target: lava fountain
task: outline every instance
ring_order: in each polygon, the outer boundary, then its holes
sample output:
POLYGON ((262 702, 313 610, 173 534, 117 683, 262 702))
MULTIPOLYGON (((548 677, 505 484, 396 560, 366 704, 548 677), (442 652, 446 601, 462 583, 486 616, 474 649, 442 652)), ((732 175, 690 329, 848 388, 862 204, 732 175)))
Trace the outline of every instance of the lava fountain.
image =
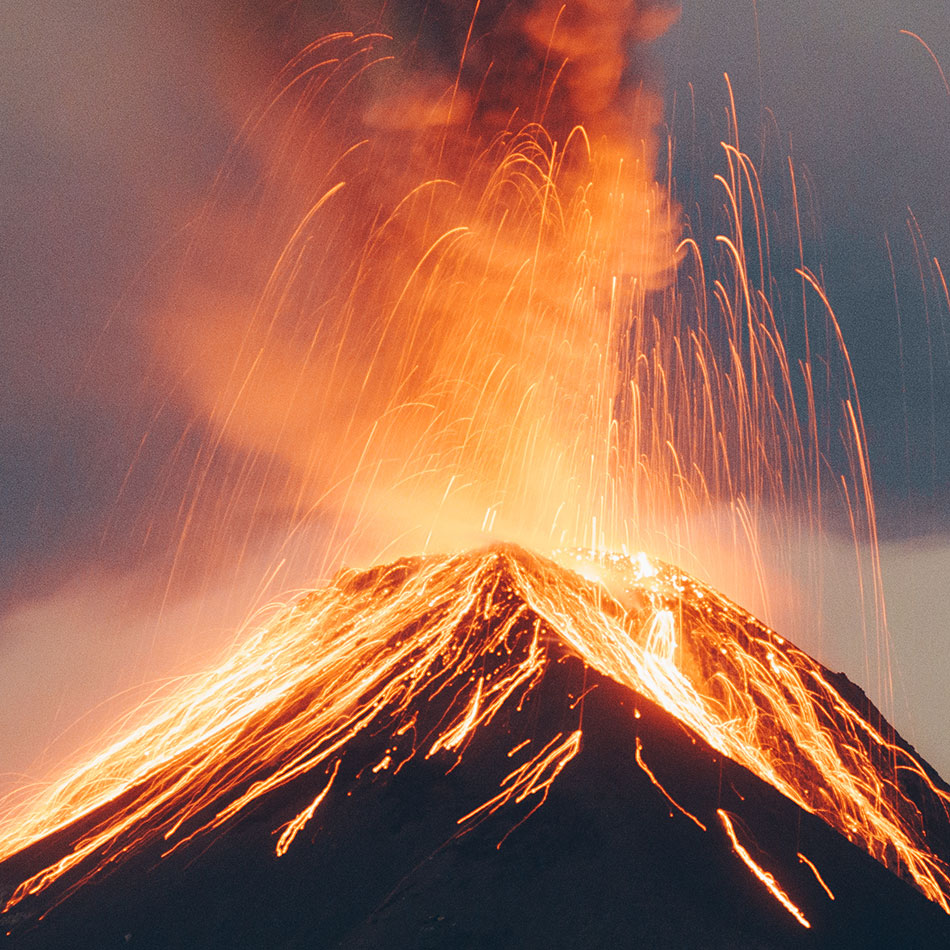
MULTIPOLYGON (((771 578, 788 547, 820 536, 830 492, 848 512, 857 540, 876 541, 861 412, 844 342, 818 277, 801 260, 797 275, 823 316, 802 360, 790 355, 773 301, 767 218, 757 172, 733 131, 719 180, 727 213, 715 266, 704 262, 697 237, 682 226, 668 185, 657 183, 659 101, 626 53, 667 26, 671 14, 651 3, 527 0, 517 3, 439 3, 456 69, 445 72, 426 19, 410 43, 383 33, 338 33, 313 42, 286 64, 264 106, 248 120, 193 238, 180 292, 156 326, 155 351, 214 431, 181 509, 187 531, 250 497, 298 526, 319 519, 331 560, 464 548, 493 537, 555 555, 558 564, 510 545, 465 555, 428 555, 361 572, 345 571, 327 586, 286 607, 217 669, 193 679, 3 823, 0 860, 15 858, 52 833, 69 842, 55 861, 27 871, 6 899, 6 911, 63 896, 156 841, 165 855, 224 828, 262 796, 306 776, 318 776, 311 804, 278 830, 275 852, 284 856, 336 787, 426 756, 452 764, 506 706, 525 702, 562 651, 660 706, 709 744, 842 833, 950 913, 950 886, 943 837, 950 792, 873 711, 860 708, 819 664, 700 581, 663 563, 674 560, 768 610, 771 578), (240 447, 243 459, 221 482, 208 475, 220 445, 240 447), (355 762, 359 738, 382 731, 390 738, 379 762, 355 762), (815 379, 841 379, 836 417, 825 417, 815 379), (829 476, 826 447, 832 435, 844 442, 851 469, 829 476), (821 349, 822 375, 814 372, 810 348, 821 349)), ((541 800, 584 743, 579 707, 577 727, 511 750, 513 766, 497 794, 458 820, 462 827, 514 801, 541 800)), ((701 818, 680 809, 704 830, 718 820, 741 858, 804 927, 809 921, 741 846, 727 812, 701 818)), ((874 556, 865 571, 880 602, 874 556)))

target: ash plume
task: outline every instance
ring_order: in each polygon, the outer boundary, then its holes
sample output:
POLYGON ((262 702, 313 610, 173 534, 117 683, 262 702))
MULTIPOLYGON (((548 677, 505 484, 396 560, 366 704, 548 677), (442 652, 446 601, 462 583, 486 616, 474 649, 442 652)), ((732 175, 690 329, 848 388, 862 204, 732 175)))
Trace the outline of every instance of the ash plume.
MULTIPOLYGON (((588 0, 566 3, 549 0, 490 0, 476 4, 455 0, 441 0, 428 6, 420 30, 420 64, 451 76, 458 65, 459 86, 466 104, 459 109, 478 132, 487 138, 503 129, 539 122, 562 141, 575 125, 582 125, 595 135, 604 134, 620 141, 652 136, 652 130, 637 120, 644 106, 637 96, 656 105, 656 94, 643 53, 644 45, 665 32, 677 17, 676 7, 651 2, 588 0)), ((660 119, 657 110, 651 121, 660 119)))
MULTIPOLYGON (((583 541, 611 472, 609 432, 631 323, 651 291, 669 285, 677 224, 675 212, 654 173, 659 102, 636 63, 636 42, 656 33, 667 15, 647 6, 573 3, 561 9, 550 4, 453 4, 386 10, 370 25, 393 33, 341 35, 310 43, 288 62, 250 120, 203 216, 180 286, 152 324, 156 358, 218 435, 216 441, 250 458, 216 493, 254 493, 294 524, 315 516, 336 526, 328 549, 358 552, 469 544, 488 533, 536 540, 583 541), (255 240, 247 241, 248 204, 255 240), (246 163, 255 182, 248 195, 246 163)), ((614 505, 600 523, 617 518, 614 505)))

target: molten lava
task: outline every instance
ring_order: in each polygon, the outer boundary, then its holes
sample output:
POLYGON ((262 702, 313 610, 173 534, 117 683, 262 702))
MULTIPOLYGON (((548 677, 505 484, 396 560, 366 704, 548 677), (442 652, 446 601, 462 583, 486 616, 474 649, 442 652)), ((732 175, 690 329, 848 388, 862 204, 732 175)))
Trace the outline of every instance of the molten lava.
MULTIPOLYGON (((266 795, 309 774, 324 776, 311 803, 277 832, 276 855, 284 855, 336 785, 386 773, 394 777, 415 757, 435 759, 451 770, 462 760, 475 734, 490 728, 500 711, 528 703, 551 666, 567 654, 665 709, 711 746, 754 772, 806 811, 816 814, 946 910, 950 909, 950 792, 882 721, 871 722, 833 683, 834 675, 730 602, 675 568, 639 559, 574 552, 560 556, 563 563, 600 576, 598 581, 515 547, 498 547, 465 555, 408 559, 364 572, 343 571, 331 585, 299 599, 217 670, 191 681, 137 728, 47 791, 31 809, 6 825, 0 852, 5 859, 47 836, 63 835, 60 859, 33 872, 6 898, 6 912, 25 901, 34 909, 61 897, 158 841, 165 856, 195 840, 224 830, 266 795), (362 739, 384 736, 386 753, 377 760, 361 761, 362 739)), ((459 831, 514 802, 540 806, 561 772, 583 751, 583 697, 572 705, 576 728, 518 743, 510 749, 511 765, 496 795, 458 817, 459 831)), ((738 854, 796 918, 808 926, 773 878, 740 845, 726 812, 718 815, 738 854)), ((631 737, 637 761, 662 794, 704 831, 718 816, 692 815, 649 771, 639 739, 631 737)))
MULTIPOLYGON (((0 862, 25 870, 4 897, 4 913, 39 913, 142 852, 172 855, 224 832, 277 790, 307 781, 307 805, 273 830, 276 857, 287 857, 338 793, 397 776, 414 759, 456 769, 475 738, 531 699, 566 657, 620 685, 630 700, 654 702, 700 740, 823 820, 950 914, 950 792, 856 690, 707 585, 651 557, 603 553, 644 548, 696 566, 720 561, 736 586, 767 599, 770 542, 785 559, 798 540, 820 537, 832 480, 859 541, 870 545, 869 588, 880 606, 874 513, 861 415, 846 347, 824 291, 805 261, 796 202, 805 353, 791 353, 770 295, 774 282, 762 184, 733 127, 721 177, 727 223, 715 238, 720 270, 708 277, 697 232, 682 229, 671 186, 654 182, 659 109, 647 86, 624 83, 630 38, 648 39, 670 19, 652 3, 526 0, 473 6, 460 34, 456 74, 428 86, 401 81, 390 37, 341 33, 308 45, 283 71, 265 107, 249 121, 194 241, 183 301, 155 326, 156 350, 213 433, 184 500, 176 566, 210 502, 216 540, 243 499, 253 511, 279 510, 295 527, 322 517, 333 559, 364 533, 389 552, 405 546, 456 551, 485 536, 568 550, 549 560, 513 546, 403 559, 362 572, 348 571, 288 606, 221 664, 139 715, 137 723, 6 820, 0 831, 0 862), (814 371, 804 297, 821 300, 826 350, 814 371), (241 274, 208 302, 203 282, 224 257, 241 274), (851 473, 828 479, 829 442, 840 437, 851 473), (814 379, 845 380, 834 410, 822 405, 814 379), (254 215, 242 217, 244 162, 254 167, 254 215), (215 454, 224 443, 243 454, 216 483, 215 454)), ((531 814, 584 753, 584 697, 569 705, 570 723, 511 744, 498 790, 457 816, 459 834, 518 805, 531 814)), ((631 731, 630 755, 679 817, 706 835, 723 828, 737 856, 803 928, 811 924, 724 809, 691 809, 651 767, 653 752, 631 731)), ((800 852, 800 860, 832 899, 818 867, 800 852)))

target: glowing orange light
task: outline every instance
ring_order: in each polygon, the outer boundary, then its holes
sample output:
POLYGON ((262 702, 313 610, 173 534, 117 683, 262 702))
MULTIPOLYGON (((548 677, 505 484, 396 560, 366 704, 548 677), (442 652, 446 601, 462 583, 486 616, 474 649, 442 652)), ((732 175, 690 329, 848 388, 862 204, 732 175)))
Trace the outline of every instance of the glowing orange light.
POLYGON ((329 792, 339 770, 340 761, 338 759, 333 768, 330 779, 325 787, 315 798, 310 805, 283 828, 276 847, 276 853, 279 858, 286 854, 295 837, 312 818, 314 814, 329 792))
POLYGON ((835 900, 835 896, 824 880, 814 863, 798 851, 797 856, 800 862, 808 866, 814 875, 816 879, 831 900, 835 900))
MULTIPOLYGON (((369 730, 391 736, 383 760, 365 763, 365 771, 394 771, 417 754, 443 760, 451 770, 477 731, 486 728, 507 704, 520 705, 540 683, 552 659, 551 643, 579 657, 587 664, 668 710, 715 749, 741 763, 915 883, 923 893, 947 910, 950 873, 929 847, 918 809, 902 792, 902 775, 926 785, 935 806, 950 810, 950 796, 930 781, 924 767, 901 747, 888 742, 830 684, 819 665, 710 589, 666 565, 644 578, 635 559, 600 557, 600 567, 623 602, 599 584, 514 547, 465 555, 404 561, 365 573, 343 573, 334 583, 292 605, 217 670, 193 679, 148 721, 52 787, 2 832, 0 855, 9 855, 124 795, 129 801, 80 837, 68 855, 24 881, 8 901, 7 909, 69 874, 69 890, 104 869, 96 855, 124 853, 156 838, 167 842, 166 854, 231 821, 267 793, 319 768, 331 776, 309 807, 281 829, 278 850, 283 853, 325 800, 354 737, 369 730), (421 716, 436 695, 449 703, 435 733, 420 732, 421 716)), ((559 773, 581 752, 581 728, 538 741, 538 751, 508 773, 497 794, 459 819, 461 826, 496 812, 509 802, 542 804, 559 773)), ((671 803, 700 826, 658 782, 634 741, 636 761, 671 803)), ((564 555, 568 563, 593 554, 564 555)))
POLYGON ((798 908, 788 897, 770 872, 765 871, 752 859, 747 850, 738 842, 731 820, 726 812, 718 808, 717 813, 726 831, 735 852, 751 871, 757 879, 761 881, 778 902, 806 929, 810 929, 811 925, 798 908))
MULTIPOLYGON (((261 167, 261 202, 278 210, 249 247, 246 233, 209 235, 204 254, 247 264, 247 313, 183 307, 157 332, 159 357, 177 367, 180 347, 191 356, 181 386, 211 421, 215 438, 243 448, 251 461, 236 474, 288 472, 275 508, 335 513, 330 542, 378 538, 387 560, 397 546, 458 551, 489 535, 555 553, 558 564, 513 547, 399 561, 362 573, 351 570, 282 610, 217 668, 192 680, 0 826, 0 861, 107 805, 111 816, 79 835, 69 853, 19 884, 5 910, 60 883, 68 893, 135 848, 161 841, 165 855, 231 822, 262 797, 312 772, 330 776, 306 808, 278 830, 277 855, 284 855, 330 794, 357 735, 386 733, 386 754, 341 774, 394 775, 417 754, 454 768, 477 733, 535 690, 552 662, 552 644, 669 712, 712 748, 744 766, 903 875, 950 914, 950 871, 926 842, 926 828, 901 784, 911 775, 950 820, 950 796, 932 781, 925 766, 849 704, 816 661, 667 559, 718 572, 765 607, 770 587, 765 543, 820 535, 827 466, 810 350, 800 362, 787 351, 774 303, 766 210, 758 172, 732 132, 719 181, 728 219, 714 243, 722 256, 711 279, 696 234, 684 232, 668 189, 654 182, 656 104, 645 94, 632 122, 619 89, 627 29, 605 32, 609 57, 592 56, 586 45, 606 16, 600 4, 585 5, 579 22, 560 19, 560 3, 543 2, 521 28, 543 61, 547 85, 531 91, 539 107, 519 124, 462 82, 473 24, 449 96, 402 111, 372 100, 359 81, 388 67, 391 41, 378 35, 329 37, 302 50, 246 133, 261 167), (425 708, 437 696, 448 708, 437 729, 423 730, 425 708), (617 134, 618 117, 637 134, 617 134)), ((856 535, 877 543, 863 426, 847 349, 822 283, 800 258, 801 287, 824 307, 828 375, 844 379, 839 428, 853 468, 840 484, 856 535)), ((583 750, 581 727, 517 744, 499 792, 458 819, 461 828, 515 802, 540 807, 557 778, 583 750)), ((800 924, 811 926, 772 877, 752 860, 722 810, 720 819, 739 857, 800 924)), ((636 739, 635 760, 671 804, 706 831, 656 780, 636 739)), ((871 553, 871 587, 880 590, 876 553, 871 553)))
POLYGON ((669 794, 643 760, 642 757, 642 744, 638 736, 636 742, 635 756, 637 763, 672 806, 685 816, 695 823, 702 831, 708 831, 707 827, 697 818, 676 802, 669 794))

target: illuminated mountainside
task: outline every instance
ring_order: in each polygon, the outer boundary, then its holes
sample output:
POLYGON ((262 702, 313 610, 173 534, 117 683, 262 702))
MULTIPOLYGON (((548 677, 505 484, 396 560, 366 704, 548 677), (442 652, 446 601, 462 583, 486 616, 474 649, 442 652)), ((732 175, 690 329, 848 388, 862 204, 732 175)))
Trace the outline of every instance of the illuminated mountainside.
POLYGON ((711 590, 675 570, 638 559, 571 554, 561 558, 572 570, 511 546, 458 556, 408 559, 364 572, 343 572, 331 585, 298 601, 219 669, 192 681, 148 721, 7 825, 0 839, 0 884, 8 946, 34 947, 600 946, 623 939, 655 946, 938 946, 949 938, 950 791, 893 731, 861 693, 711 590))

